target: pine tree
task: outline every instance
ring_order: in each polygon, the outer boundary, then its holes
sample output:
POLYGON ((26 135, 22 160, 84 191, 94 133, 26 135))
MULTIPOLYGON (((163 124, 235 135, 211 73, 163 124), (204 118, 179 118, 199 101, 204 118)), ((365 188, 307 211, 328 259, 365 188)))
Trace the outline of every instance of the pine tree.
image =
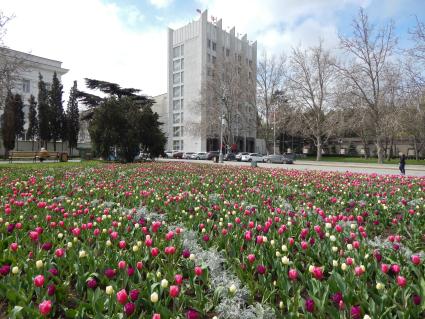
POLYGON ((50 139, 50 135, 49 115, 48 91, 47 93, 46 85, 41 74, 39 72, 39 78, 38 89, 39 87, 38 96, 38 130, 39 136, 42 142, 42 144, 47 145, 47 141, 50 139))
POLYGON ((15 101, 14 97, 9 90, 6 97, 4 111, 1 117, 1 131, 3 140, 3 144, 5 149, 5 157, 7 157, 9 151, 14 149, 15 145, 15 140, 16 136, 15 131, 16 126, 15 123, 16 119, 15 112, 15 101))
POLYGON ((32 150, 34 150, 34 140, 38 134, 38 128, 37 113, 36 109, 37 103, 34 96, 32 94, 28 100, 29 106, 29 125, 27 131, 27 139, 32 140, 32 150))
POLYGON ((67 138, 71 152, 72 154, 72 149, 77 147, 79 128, 79 113, 77 95, 78 94, 77 87, 77 81, 74 81, 73 87, 71 89, 67 107, 66 119, 67 125, 67 131, 68 135, 67 138))
POLYGON ((50 108, 50 121, 51 137, 53 141, 54 145, 54 149, 56 152, 56 141, 60 139, 66 139, 66 128, 64 124, 65 122, 62 97, 63 91, 63 86, 60 82, 57 76, 56 72, 54 72, 50 94, 49 104, 50 108))

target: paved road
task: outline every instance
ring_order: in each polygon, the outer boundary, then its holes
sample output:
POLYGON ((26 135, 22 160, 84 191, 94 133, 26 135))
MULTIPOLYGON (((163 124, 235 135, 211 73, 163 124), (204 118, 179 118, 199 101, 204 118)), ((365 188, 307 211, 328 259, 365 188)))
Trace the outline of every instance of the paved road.
MULTIPOLYGON (((333 171, 346 172, 346 171, 360 173, 370 173, 398 175, 399 173, 398 165, 386 164, 380 164, 382 165, 367 163, 350 163, 328 162, 322 162, 318 163, 313 161, 304 161, 300 160, 291 165, 281 164, 276 164, 258 163, 258 167, 275 168, 306 170, 333 171)), ((158 159, 161 161, 179 161, 195 163, 204 163, 214 165, 246 166, 250 166, 252 163, 242 162, 225 162, 222 164, 218 164, 211 161, 184 160, 164 159, 158 159)), ((416 176, 425 177, 425 166, 419 165, 413 165, 409 166, 406 166, 406 176, 416 176)))

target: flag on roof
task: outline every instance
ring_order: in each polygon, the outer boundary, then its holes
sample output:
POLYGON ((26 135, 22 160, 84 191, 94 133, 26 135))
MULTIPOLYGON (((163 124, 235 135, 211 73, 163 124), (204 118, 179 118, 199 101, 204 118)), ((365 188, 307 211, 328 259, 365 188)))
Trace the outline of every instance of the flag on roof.
POLYGON ((202 13, 200 9, 196 9, 196 10, 200 15, 202 13))

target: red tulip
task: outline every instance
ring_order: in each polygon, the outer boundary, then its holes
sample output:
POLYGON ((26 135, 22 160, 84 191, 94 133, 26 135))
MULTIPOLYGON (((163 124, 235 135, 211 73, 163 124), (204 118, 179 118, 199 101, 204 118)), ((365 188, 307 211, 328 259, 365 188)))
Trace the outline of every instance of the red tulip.
POLYGON ((312 272, 312 273, 314 277, 315 278, 319 280, 322 280, 323 278, 323 272, 321 268, 319 267, 314 266, 312 272))
POLYGON ((390 266, 386 264, 381 264, 381 271, 385 273, 389 273, 388 272, 390 268, 390 266))
POLYGON ((155 247, 151 249, 151 254, 154 258, 155 257, 159 254, 159 249, 156 247, 155 247))
POLYGON ((126 262, 121 260, 121 261, 118 262, 118 265, 119 269, 125 269, 126 267, 126 262))
POLYGON ((62 248, 58 248, 60 249, 56 249, 55 254, 55 256, 59 258, 64 256, 65 252, 66 251, 62 248))
POLYGON ((411 258, 412 263, 415 265, 419 265, 421 263, 421 259, 419 255, 412 255, 411 258))
POLYGON ((176 274, 175 276, 175 280, 176 284, 181 285, 183 281, 183 276, 180 274, 176 274))
POLYGON ((254 262, 256 258, 254 254, 249 254, 247 258, 250 263, 253 263, 254 262))
POLYGON ((203 269, 201 267, 197 266, 195 268, 195 275, 199 277, 202 275, 203 271, 203 269))

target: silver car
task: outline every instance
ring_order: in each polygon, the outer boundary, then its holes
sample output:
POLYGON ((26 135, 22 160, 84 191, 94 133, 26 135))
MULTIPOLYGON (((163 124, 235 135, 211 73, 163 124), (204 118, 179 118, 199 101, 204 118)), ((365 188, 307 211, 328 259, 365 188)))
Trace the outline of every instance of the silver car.
POLYGON ((193 154, 196 154, 193 152, 186 152, 184 153, 182 158, 185 159, 190 159, 193 154))
POLYGON ((263 155, 258 153, 250 153, 247 155, 242 155, 241 161, 248 162, 253 162, 251 161, 258 162, 263 162, 263 155))
POLYGON ((288 164, 293 164, 293 157, 289 156, 284 154, 284 155, 277 154, 273 154, 264 157, 264 161, 267 163, 271 163, 288 164))
POLYGON ((207 158, 207 153, 203 152, 198 152, 193 154, 192 154, 190 158, 192 159, 201 160, 206 160, 207 158))
POLYGON ((236 154, 235 158, 237 161, 241 161, 242 156, 244 155, 248 155, 250 153, 246 152, 240 152, 236 154))

